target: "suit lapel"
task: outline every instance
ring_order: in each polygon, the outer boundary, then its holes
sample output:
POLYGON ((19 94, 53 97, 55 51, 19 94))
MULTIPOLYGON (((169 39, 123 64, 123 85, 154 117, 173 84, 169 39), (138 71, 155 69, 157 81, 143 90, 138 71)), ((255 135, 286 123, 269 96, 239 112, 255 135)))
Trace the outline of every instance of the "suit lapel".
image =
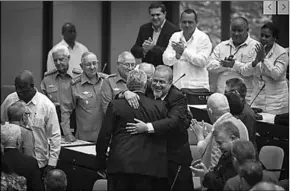
POLYGON ((148 39, 150 36, 152 40, 153 38, 153 31, 152 24, 150 24, 148 30, 148 38, 144 40, 148 40, 148 39))

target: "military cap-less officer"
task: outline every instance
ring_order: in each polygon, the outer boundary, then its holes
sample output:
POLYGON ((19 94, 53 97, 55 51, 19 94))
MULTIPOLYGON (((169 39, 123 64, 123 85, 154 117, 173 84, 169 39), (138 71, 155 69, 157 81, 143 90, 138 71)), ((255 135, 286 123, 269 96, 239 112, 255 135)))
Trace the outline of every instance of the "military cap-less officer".
POLYGON ((117 69, 118 70, 117 74, 113 74, 109 75, 107 79, 104 80, 101 90, 102 98, 102 102, 101 106, 102 106, 103 113, 105 113, 110 102, 110 101, 114 99, 116 95, 127 90, 126 80, 127 80, 128 73, 135 68, 136 64, 135 58, 134 57, 130 52, 126 51, 125 51, 118 56, 117 69))
POLYGON ((103 80, 106 75, 101 73, 97 73, 99 63, 95 54, 88 52, 83 54, 81 66, 84 72, 72 80, 72 96, 73 100, 71 104, 67 104, 65 110, 71 112, 74 108, 76 112, 76 122, 77 124, 76 135, 75 135, 77 139, 96 142, 97 140, 98 134, 101 127, 103 118, 103 114, 101 110, 101 87, 103 83, 103 80))
POLYGON ((70 56, 67 47, 63 46, 57 46, 52 50, 52 54, 54 62, 56 69, 51 70, 46 72, 43 79, 41 83, 41 87, 42 93, 44 93, 55 105, 60 107, 60 116, 61 127, 66 140, 71 142, 76 140, 72 134, 70 128, 70 126, 65 119, 66 116, 64 115, 63 106, 65 104, 72 103, 71 88, 71 80, 78 75, 82 73, 82 69, 72 68, 72 72, 68 72, 69 66, 69 62, 70 56))

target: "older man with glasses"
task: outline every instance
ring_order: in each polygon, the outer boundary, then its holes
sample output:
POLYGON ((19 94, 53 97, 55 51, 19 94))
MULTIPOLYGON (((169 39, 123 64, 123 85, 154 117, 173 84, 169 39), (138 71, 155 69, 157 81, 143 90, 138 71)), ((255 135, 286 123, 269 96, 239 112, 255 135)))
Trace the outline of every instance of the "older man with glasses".
POLYGON ((110 101, 114 99, 117 96, 121 94, 125 96, 127 96, 127 98, 133 99, 137 102, 138 102, 136 97, 131 94, 133 92, 125 91, 128 90, 128 89, 126 84, 127 80, 128 73, 135 68, 136 64, 135 57, 130 52, 126 51, 124 51, 118 56, 117 65, 117 73, 109 75, 107 79, 104 80, 101 90, 102 98, 102 107, 103 113, 106 113, 107 108, 110 101))
POLYGON ((64 104, 62 112, 64 112, 67 117, 63 120, 66 120, 65 124, 69 124, 70 120, 69 119, 70 114, 75 108, 76 114, 76 121, 77 127, 75 137, 81 140, 96 142, 102 122, 103 116, 101 109, 101 87, 103 83, 103 78, 105 77, 102 73, 98 73, 99 62, 96 55, 91 52, 87 52, 82 55, 81 63, 80 65, 83 71, 82 74, 72 79, 71 93, 72 95, 72 102, 64 104))

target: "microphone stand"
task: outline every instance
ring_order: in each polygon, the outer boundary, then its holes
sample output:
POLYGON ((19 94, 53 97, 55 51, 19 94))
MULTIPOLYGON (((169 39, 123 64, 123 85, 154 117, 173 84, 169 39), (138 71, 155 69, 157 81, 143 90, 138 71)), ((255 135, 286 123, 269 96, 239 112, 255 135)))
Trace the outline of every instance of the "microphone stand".
POLYGON ((187 75, 185 73, 181 75, 173 84, 173 85, 185 76, 187 75))
POLYGON ((265 81, 262 87, 257 94, 253 100, 250 104, 250 107, 252 105, 258 96, 265 87, 266 83, 265 85, 265 81))

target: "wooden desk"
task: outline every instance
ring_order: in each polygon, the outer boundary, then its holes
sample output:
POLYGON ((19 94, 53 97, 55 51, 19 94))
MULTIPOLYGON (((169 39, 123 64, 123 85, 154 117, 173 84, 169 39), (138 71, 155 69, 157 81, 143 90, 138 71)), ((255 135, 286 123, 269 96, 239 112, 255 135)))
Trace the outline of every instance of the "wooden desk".
POLYGON ((95 161, 95 154, 96 156, 95 148, 95 144, 88 142, 78 140, 77 143, 66 144, 62 144, 60 155, 58 162, 57 168, 62 169, 66 174, 68 183, 67 190, 79 191, 83 191, 92 190, 94 184, 96 180, 101 178, 97 173, 95 161))

